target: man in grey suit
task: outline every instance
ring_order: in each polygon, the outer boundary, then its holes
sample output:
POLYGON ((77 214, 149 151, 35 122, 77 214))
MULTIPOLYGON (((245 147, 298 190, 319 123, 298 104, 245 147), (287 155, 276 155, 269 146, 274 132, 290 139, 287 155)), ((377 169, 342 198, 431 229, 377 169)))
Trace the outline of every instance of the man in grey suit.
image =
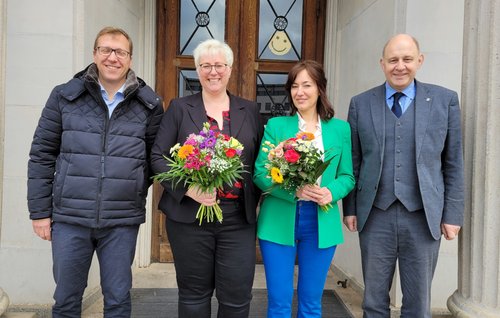
POLYGON ((455 239, 463 222, 463 160, 459 105, 457 93, 442 87, 416 81, 415 76, 424 59, 416 39, 406 34, 400 34, 391 38, 385 45, 380 63, 387 81, 383 84, 351 98, 348 120, 351 126, 354 174, 358 185, 343 202, 345 224, 350 231, 359 231, 359 235, 365 288, 363 307, 365 318, 390 317, 389 294, 397 260, 399 265, 403 298, 401 317, 430 318, 431 284, 438 257, 441 233, 448 240, 455 239))

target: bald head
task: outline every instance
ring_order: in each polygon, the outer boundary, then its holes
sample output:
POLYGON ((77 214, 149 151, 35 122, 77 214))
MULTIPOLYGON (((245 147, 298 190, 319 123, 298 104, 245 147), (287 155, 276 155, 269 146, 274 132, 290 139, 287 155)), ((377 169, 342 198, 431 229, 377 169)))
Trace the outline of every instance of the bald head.
POLYGON ((417 72, 424 60, 424 56, 420 52, 417 40, 413 37, 407 34, 398 34, 389 40, 384 47, 382 57, 380 60, 380 64, 385 75, 387 83, 393 88, 398 91, 402 91, 411 84, 414 80, 417 72))
POLYGON ((408 41, 413 42, 418 53, 420 53, 419 44, 417 40, 412 36, 408 34, 398 34, 394 36, 387 41, 383 48, 382 55, 382 57, 384 57, 386 53, 386 48, 391 44, 394 42, 408 41))

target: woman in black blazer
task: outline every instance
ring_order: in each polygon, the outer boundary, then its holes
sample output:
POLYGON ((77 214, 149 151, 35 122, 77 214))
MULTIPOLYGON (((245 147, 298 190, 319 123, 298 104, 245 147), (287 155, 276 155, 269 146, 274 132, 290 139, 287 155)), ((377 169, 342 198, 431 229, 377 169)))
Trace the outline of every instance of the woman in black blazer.
POLYGON ((170 148, 178 143, 182 144, 190 134, 201 131, 205 122, 210 122, 211 129, 234 137, 240 141, 244 147, 242 158, 247 173, 231 187, 227 185, 223 190, 210 193, 202 193, 195 188, 187 188, 180 184, 175 188, 170 181, 163 182, 164 191, 158 207, 166 214, 166 229, 173 253, 179 290, 178 317, 211 317, 211 298, 215 288, 219 304, 218 317, 248 317, 255 264, 256 207, 261 193, 254 185, 252 179, 254 162, 257 156, 263 132, 263 127, 257 103, 234 96, 227 92, 227 84, 230 78, 233 59, 233 52, 227 44, 216 40, 207 40, 198 45, 193 53, 197 72, 202 88, 201 93, 172 100, 163 117, 152 152, 152 166, 155 174, 169 170, 163 155, 169 155, 170 148), (223 223, 203 221, 200 226, 196 214, 200 204, 212 205, 217 201, 223 212, 223 223))

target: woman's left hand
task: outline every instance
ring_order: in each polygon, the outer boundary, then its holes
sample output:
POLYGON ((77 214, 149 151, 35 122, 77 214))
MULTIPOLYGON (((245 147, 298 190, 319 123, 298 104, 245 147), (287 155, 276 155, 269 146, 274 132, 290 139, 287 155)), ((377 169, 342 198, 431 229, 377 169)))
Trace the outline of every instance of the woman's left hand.
POLYGON ((317 201, 316 201, 318 205, 323 206, 325 206, 331 203, 333 199, 333 197, 329 189, 325 187, 321 187, 317 186, 316 185, 319 197, 317 201))
POLYGON ((315 202, 319 205, 326 205, 332 202, 333 198, 331 193, 327 187, 321 187, 317 185, 305 185, 305 186, 297 190, 296 195, 298 198, 308 200, 315 202))

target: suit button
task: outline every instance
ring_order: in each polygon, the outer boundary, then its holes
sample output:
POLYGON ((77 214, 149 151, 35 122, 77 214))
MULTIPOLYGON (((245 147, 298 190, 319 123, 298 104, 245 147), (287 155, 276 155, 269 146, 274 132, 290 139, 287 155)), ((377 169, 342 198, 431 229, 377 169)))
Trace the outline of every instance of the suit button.
POLYGON ((400 178, 396 178, 396 181, 399 182, 400 180, 400 178))

